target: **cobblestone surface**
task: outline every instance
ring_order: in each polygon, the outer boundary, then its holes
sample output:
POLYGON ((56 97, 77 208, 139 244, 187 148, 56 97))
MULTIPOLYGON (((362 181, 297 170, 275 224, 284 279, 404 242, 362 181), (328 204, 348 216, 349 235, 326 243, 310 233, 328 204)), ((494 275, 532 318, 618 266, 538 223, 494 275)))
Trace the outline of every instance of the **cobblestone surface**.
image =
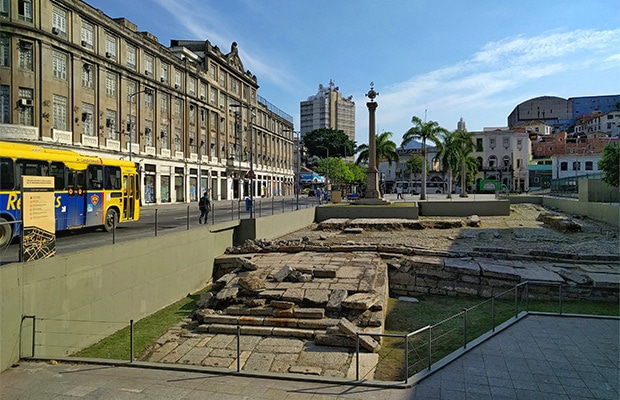
MULTIPOLYGON (((530 204, 513 204, 509 216, 480 217, 481 223, 479 228, 464 226, 460 228, 438 229, 374 231, 365 229, 362 233, 344 233, 340 231, 328 231, 316 230, 316 225, 282 237, 285 240, 296 240, 306 237, 314 242, 323 240, 326 244, 354 242, 359 243, 405 245, 435 250, 468 251, 475 247, 502 248, 512 249, 516 254, 529 252, 533 250, 549 251, 567 254, 609 254, 620 255, 619 228, 614 226, 586 218, 574 218, 582 227, 582 231, 575 233, 560 233, 536 220, 541 213, 550 211, 541 206, 530 204)), ((439 218, 420 217, 420 220, 433 220, 439 218)))

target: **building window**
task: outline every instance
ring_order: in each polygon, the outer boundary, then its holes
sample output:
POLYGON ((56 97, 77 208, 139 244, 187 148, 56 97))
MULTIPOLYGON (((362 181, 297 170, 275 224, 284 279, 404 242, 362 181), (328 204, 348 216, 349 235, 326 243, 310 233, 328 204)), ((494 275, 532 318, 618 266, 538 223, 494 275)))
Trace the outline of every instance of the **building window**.
POLYGON ((94 74, 93 73, 93 66, 89 64, 84 64, 82 68, 82 85, 84 88, 93 89, 94 85, 93 78, 94 74))
POLYGON ((82 46, 93 50, 94 44, 94 26, 90 23, 86 21, 82 20, 81 27, 81 36, 82 46))
POLYGON ((216 76, 216 66, 214 63, 210 63, 209 66, 209 76, 213 81, 217 81, 216 76))
POLYGON ((20 41, 18 48, 19 60, 19 67, 24 70, 31 71, 33 70, 33 44, 30 42, 20 41))
POLYGON ((82 134, 86 136, 94 136, 94 105, 87 103, 82 103, 82 134))
POLYGON ((33 19, 33 11, 32 0, 18 0, 18 19, 21 21, 32 23, 33 19))
POLYGON ((503 139, 503 146, 506 150, 507 149, 509 148, 510 140, 510 139, 506 137, 504 138, 503 139))
POLYGON ((174 114, 176 117, 180 117, 181 115, 181 100, 179 99, 175 99, 174 106, 174 114))
POLYGON ((0 0, 0 16, 4 17, 8 17, 9 11, 9 6, 8 1, 10 0, 0 0))
POLYGON ((182 79, 181 72, 179 71, 175 71, 175 87, 178 89, 182 88, 182 79))
POLYGON ((168 96, 166 95, 162 95, 161 97, 160 104, 160 108, 161 114, 167 117, 168 115, 169 105, 168 96))
POLYGON ((593 162, 591 161, 586 161, 585 164, 585 170, 588 171, 592 171, 593 169, 593 162))
POLYGON ((497 165, 497 157, 493 155, 488 158, 488 164, 489 168, 495 168, 497 165))
POLYGON ((108 72, 106 76, 106 94, 111 97, 116 97, 117 77, 115 74, 108 72))
MULTIPOLYGON (((33 120, 33 106, 19 106, 19 125, 32 126, 34 125, 33 120)), ((33 90, 28 88, 19 88, 19 98, 24 99, 33 100, 33 90)))
POLYGON ((134 70, 136 69, 136 60, 137 48, 130 44, 127 44, 126 55, 126 62, 128 67, 134 70))
POLYGON ((151 88, 149 92, 145 91, 145 106, 148 108, 153 109, 154 105, 154 90, 152 89, 151 88))
POLYGON ((209 103, 213 105, 216 105, 217 94, 217 90, 214 88, 210 88, 209 103))
POLYGON ((160 128, 160 132, 161 148, 166 149, 168 149, 169 145, 168 144, 168 125, 166 124, 161 124, 160 128))
POLYGON ((563 171, 567 171, 568 169, 568 162, 561 162, 560 165, 560 170, 563 171))
POLYGON ((144 131, 145 139, 145 145, 148 146, 153 146, 153 121, 149 120, 145 120, 145 127, 144 131))
POLYGON ((176 128, 175 131, 174 146, 175 144, 175 151, 181 151, 182 149, 182 138, 181 140, 182 133, 181 129, 176 128))
POLYGON ((495 138, 490 138, 489 141, 490 148, 493 149, 495 148, 496 141, 495 138))
POLYGON ((153 76, 153 57, 150 55, 145 55, 145 75, 149 76, 153 76))
POLYGON ((503 158, 503 165, 506 169, 507 168, 510 166, 511 162, 510 156, 509 155, 505 155, 503 158))
POLYGON ((8 85, 0 85, 0 123, 10 123, 10 115, 11 111, 10 102, 10 93, 8 85))
POLYGON ((200 98, 203 100, 207 99, 206 98, 206 84, 202 83, 200 85, 200 98))
POLYGON ((114 140, 118 140, 118 134, 116 128, 116 111, 114 110, 107 109, 106 112, 106 127, 107 137, 110 139, 114 140))
POLYGON ((162 63, 161 62, 160 75, 160 81, 163 83, 167 83, 169 79, 169 68, 168 64, 162 63))
POLYGON ((67 58, 66 54, 54 50, 53 55, 53 74, 56 79, 66 80, 67 76, 67 58))
POLYGON ((10 65, 10 40, 8 36, 4 35, 0 35, 0 66, 7 67, 11 66, 10 65))
POLYGON ((67 98, 62 96, 57 95, 53 95, 53 128, 60 130, 67 131, 67 98))
POLYGON ((579 171, 581 169, 580 166, 580 162, 578 161, 574 161, 573 163, 572 170, 575 171, 579 171))
POLYGON ((191 104, 189 108, 189 121, 190 125, 195 125, 195 114, 196 106, 193 104, 191 104))
POLYGON ((63 9, 53 5, 52 16, 52 29, 54 34, 59 34, 63 36, 67 36, 66 25, 66 11, 63 9))
POLYGON ((117 54, 117 41, 116 37, 108 33, 106 35, 106 57, 111 59, 116 60, 117 54))
POLYGON ((128 81, 127 84, 127 101, 133 103, 137 102, 136 101, 134 94, 136 93, 137 89, 137 82, 133 81, 128 81))
POLYGON ((225 72, 220 72, 219 77, 219 83, 221 87, 225 88, 226 86, 226 76, 225 72))
POLYGON ((196 94, 196 82, 195 78, 190 78, 189 83, 189 94, 193 96, 197 95, 196 94))
POLYGON ((219 102, 220 108, 224 108, 226 105, 226 97, 225 93, 221 92, 220 91, 219 102))

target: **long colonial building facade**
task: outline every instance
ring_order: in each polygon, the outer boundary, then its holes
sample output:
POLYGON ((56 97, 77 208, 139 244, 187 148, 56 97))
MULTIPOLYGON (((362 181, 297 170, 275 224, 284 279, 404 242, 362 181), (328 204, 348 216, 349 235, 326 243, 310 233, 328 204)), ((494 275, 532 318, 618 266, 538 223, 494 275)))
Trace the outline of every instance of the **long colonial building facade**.
POLYGON ((294 173, 294 130, 292 117, 260 96, 256 76, 244 68, 235 42, 227 53, 207 41, 172 41, 169 47, 163 46, 151 33, 138 31, 137 26, 123 18, 112 19, 99 10, 77 0, 0 0, 0 140, 38 143, 103 157, 129 159, 139 164, 142 180, 143 203, 148 204, 195 201, 206 189, 215 200, 241 199, 250 193, 250 181, 255 196, 289 195, 293 193, 294 173))

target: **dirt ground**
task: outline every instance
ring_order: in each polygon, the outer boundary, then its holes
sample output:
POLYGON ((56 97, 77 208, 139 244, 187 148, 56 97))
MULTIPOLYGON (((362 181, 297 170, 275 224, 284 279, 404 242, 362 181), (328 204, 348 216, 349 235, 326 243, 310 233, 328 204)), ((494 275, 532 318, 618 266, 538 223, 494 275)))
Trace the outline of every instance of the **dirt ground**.
MULTIPOLYGON (((365 229, 362 233, 352 233, 346 234, 339 231, 329 231, 317 230, 317 225, 292 233, 280 239, 293 240, 305 237, 314 242, 335 243, 345 243, 351 241, 358 243, 381 243, 398 244, 434 250, 467 251, 475 247, 511 249, 515 254, 524 254, 534 250, 586 255, 591 254, 620 255, 619 227, 590 219, 563 214, 581 225, 581 232, 573 233, 561 233, 535 219, 542 213, 550 211, 541 206, 532 204, 513 204, 509 216, 480 217, 481 222, 480 227, 469 227, 464 223, 462 228, 437 229, 373 231, 365 229)), ((440 218, 420 217, 421 221, 440 218)))

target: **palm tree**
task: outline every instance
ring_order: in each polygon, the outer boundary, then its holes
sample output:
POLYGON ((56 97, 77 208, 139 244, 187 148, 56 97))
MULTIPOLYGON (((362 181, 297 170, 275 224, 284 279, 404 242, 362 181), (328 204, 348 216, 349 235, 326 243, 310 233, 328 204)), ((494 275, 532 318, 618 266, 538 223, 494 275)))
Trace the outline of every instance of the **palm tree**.
POLYGON ((453 133, 455 134, 461 166, 461 190, 460 197, 468 197, 466 189, 467 181, 466 177, 467 173, 467 169, 466 164, 470 154, 473 152, 474 146, 471 136, 467 131, 463 130, 457 130, 453 133))
MULTIPOLYGON (((381 160, 388 160, 390 167, 393 162, 398 162, 399 158, 398 152, 396 151, 397 147, 396 143, 390 140, 390 139, 393 134, 392 132, 383 132, 376 136, 376 158, 378 163, 381 160)), ((367 144, 362 144, 357 149, 360 153, 356 161, 356 164, 367 163, 369 159, 369 148, 367 144)))
POLYGON ((422 170, 422 185, 421 189, 420 200, 426 200, 426 140, 428 139, 437 142, 440 135, 449 133, 446 129, 440 126, 437 122, 433 121, 423 122, 418 116, 413 116, 411 121, 414 126, 411 128, 404 134, 401 146, 403 147, 410 143, 411 141, 420 139, 422 142, 422 156, 424 160, 424 166, 422 170))
POLYGON ((457 133, 459 131, 455 131, 444 134, 442 140, 436 142, 436 144, 438 151, 437 157, 442 161, 443 168, 447 173, 447 179, 448 185, 447 192, 447 198, 452 198, 452 188, 453 172, 457 167, 460 161, 460 144, 458 140, 457 133))

